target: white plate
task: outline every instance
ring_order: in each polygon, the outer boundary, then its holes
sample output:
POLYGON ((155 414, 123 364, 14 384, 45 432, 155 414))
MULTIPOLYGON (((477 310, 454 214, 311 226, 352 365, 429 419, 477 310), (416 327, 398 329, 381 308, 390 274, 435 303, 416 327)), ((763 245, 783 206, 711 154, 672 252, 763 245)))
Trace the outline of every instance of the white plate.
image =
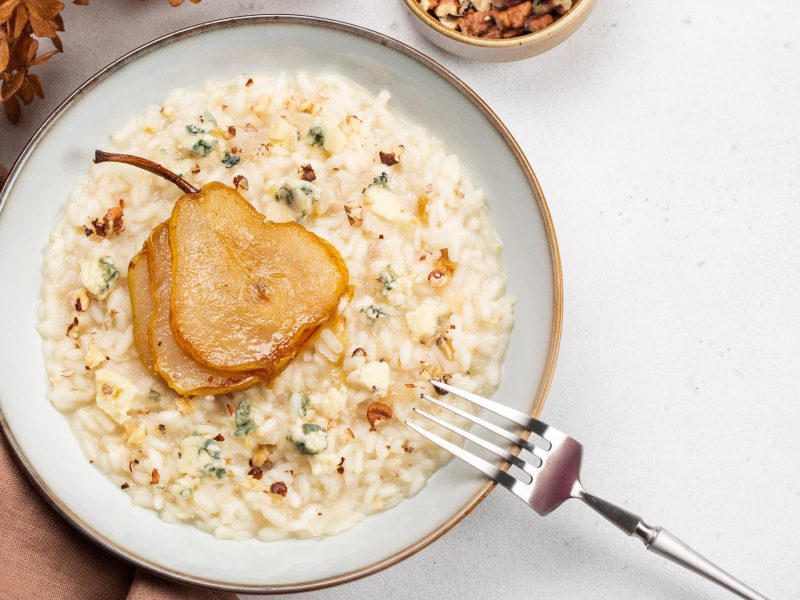
POLYGON ((560 332, 562 299, 560 266, 555 236, 543 195, 525 158, 509 133, 487 106, 458 79, 425 56, 389 38, 353 26, 311 18, 254 16, 222 20, 186 29, 157 40, 121 58, 92 78, 55 111, 23 152, 0 199, 0 281, 4 281, 0 302, 3 359, 0 363, 0 408, 3 428, 24 469, 50 503, 80 530, 113 552, 146 569, 184 582, 241 592, 299 591, 344 582, 379 570, 415 552, 444 533, 473 508, 492 488, 457 460, 438 472, 421 493, 386 512, 369 517, 351 530, 330 538, 272 542, 219 540, 192 527, 164 523, 152 511, 132 506, 128 497, 86 461, 63 416, 47 400, 48 385, 36 323, 43 253, 50 231, 71 188, 88 168, 94 148, 104 146, 110 133, 179 86, 251 71, 299 70, 342 73, 374 92, 389 90, 393 109, 405 119, 422 124, 459 156, 477 185, 486 192, 494 224, 502 241, 510 290, 518 299, 515 325, 498 398, 521 410, 539 414, 554 370, 560 332))

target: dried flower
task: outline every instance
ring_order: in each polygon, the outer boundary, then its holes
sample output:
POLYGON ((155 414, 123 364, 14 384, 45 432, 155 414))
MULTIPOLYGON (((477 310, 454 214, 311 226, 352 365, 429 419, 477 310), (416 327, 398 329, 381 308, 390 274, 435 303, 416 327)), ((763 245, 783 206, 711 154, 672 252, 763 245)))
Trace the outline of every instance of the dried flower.
POLYGON ((56 32, 63 31, 63 22, 59 14, 65 5, 57 0, 7 0, 0 3, 0 84, 0 96, 6 116, 13 124, 20 120, 20 101, 25 105, 30 104, 35 97, 44 98, 42 83, 37 76, 29 72, 32 67, 42 64, 52 56, 62 50, 62 44, 56 32), (36 38, 51 38, 54 49, 39 55, 39 42, 36 38))
MULTIPOLYGON (((31 68, 42 64, 55 54, 63 51, 63 45, 57 33, 65 31, 61 12, 65 5, 58 0, 0 0, 0 97, 6 117, 12 123, 17 123, 21 116, 20 100, 24 106, 30 104, 35 97, 44 98, 43 86, 37 75, 30 73, 31 68), (51 40, 53 49, 39 54, 39 42, 38 38, 51 40)), ((88 6, 91 0, 72 0, 75 5, 88 6)), ((179 6, 184 0, 168 0, 172 6, 179 6)), ((190 0, 198 4, 201 0, 190 0)))

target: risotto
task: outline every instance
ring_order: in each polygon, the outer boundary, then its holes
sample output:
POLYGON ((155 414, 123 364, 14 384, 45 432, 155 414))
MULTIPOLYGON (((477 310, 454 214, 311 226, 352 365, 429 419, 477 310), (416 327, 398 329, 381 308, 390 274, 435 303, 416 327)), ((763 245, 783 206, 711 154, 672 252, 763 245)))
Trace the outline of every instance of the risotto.
POLYGON ((421 393, 431 393, 430 379, 439 378, 488 396, 497 387, 513 321, 514 300, 507 295, 500 247, 480 190, 475 189, 459 160, 421 128, 399 120, 389 109, 389 93, 372 94, 340 75, 251 74, 179 90, 131 120, 111 137, 110 149, 151 158, 198 186, 218 180, 235 188, 272 222, 296 221, 337 247, 349 269, 351 289, 339 303, 338 317, 324 327, 271 383, 219 396, 180 397, 144 367, 133 343, 131 300, 126 283, 128 265, 154 226, 167 220, 180 193, 173 185, 141 170, 118 164, 93 165, 72 191, 47 246, 39 318, 53 405, 66 415, 87 458, 138 505, 155 510, 165 521, 189 523, 220 538, 269 540, 334 534, 417 493, 448 456, 404 425, 421 393))

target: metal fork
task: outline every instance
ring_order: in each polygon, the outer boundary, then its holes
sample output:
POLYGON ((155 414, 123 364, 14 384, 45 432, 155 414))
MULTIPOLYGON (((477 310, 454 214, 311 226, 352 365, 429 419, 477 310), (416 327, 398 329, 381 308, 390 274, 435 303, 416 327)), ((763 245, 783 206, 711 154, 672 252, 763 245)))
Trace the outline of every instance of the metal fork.
POLYGON ((474 434, 416 407, 414 412, 493 453, 505 461, 506 471, 501 469, 455 444, 407 420, 406 424, 419 434, 466 462, 509 490, 541 515, 547 515, 568 499, 579 499, 627 534, 641 540, 647 549, 701 575, 737 595, 748 600, 767 600, 765 597, 718 567, 685 544, 664 528, 649 525, 638 515, 587 492, 580 483, 580 470, 582 455, 582 445, 556 428, 519 411, 440 381, 430 381, 442 393, 451 393, 513 422, 542 439, 543 443, 537 445, 479 417, 425 394, 420 397, 504 438, 532 455, 533 461, 524 459, 474 434), (528 476, 518 477, 507 470, 512 464, 528 476))

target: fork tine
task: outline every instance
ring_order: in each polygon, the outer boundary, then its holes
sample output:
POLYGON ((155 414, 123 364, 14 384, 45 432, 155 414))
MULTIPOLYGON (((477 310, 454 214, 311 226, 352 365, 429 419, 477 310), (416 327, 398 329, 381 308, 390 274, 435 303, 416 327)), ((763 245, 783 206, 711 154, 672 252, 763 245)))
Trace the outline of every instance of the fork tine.
POLYGON ((406 420, 406 425, 433 443, 438 445, 452 454, 481 472, 494 481, 502 485, 510 490, 513 490, 514 485, 520 482, 513 476, 503 471, 481 458, 474 455, 460 447, 437 435, 429 432, 410 421, 406 420))
POLYGON ((440 407, 448 410, 500 436, 513 443, 519 447, 527 450, 532 453, 536 452, 534 444, 494 424, 463 410, 425 394, 421 394, 423 398, 440 407))
POLYGON ((530 416, 517 410, 494 401, 482 397, 476 394, 455 387, 443 382, 436 380, 431 380, 430 383, 436 388, 444 390, 480 406, 485 409, 490 411, 512 421, 545 439, 548 432, 552 434, 556 433, 559 438, 565 436, 565 434, 530 416))
POLYGON ((413 407, 414 412, 476 444, 499 457, 523 470, 533 477, 533 471, 536 467, 528 463, 519 457, 492 443, 481 438, 470 432, 430 414, 423 410, 413 407))

